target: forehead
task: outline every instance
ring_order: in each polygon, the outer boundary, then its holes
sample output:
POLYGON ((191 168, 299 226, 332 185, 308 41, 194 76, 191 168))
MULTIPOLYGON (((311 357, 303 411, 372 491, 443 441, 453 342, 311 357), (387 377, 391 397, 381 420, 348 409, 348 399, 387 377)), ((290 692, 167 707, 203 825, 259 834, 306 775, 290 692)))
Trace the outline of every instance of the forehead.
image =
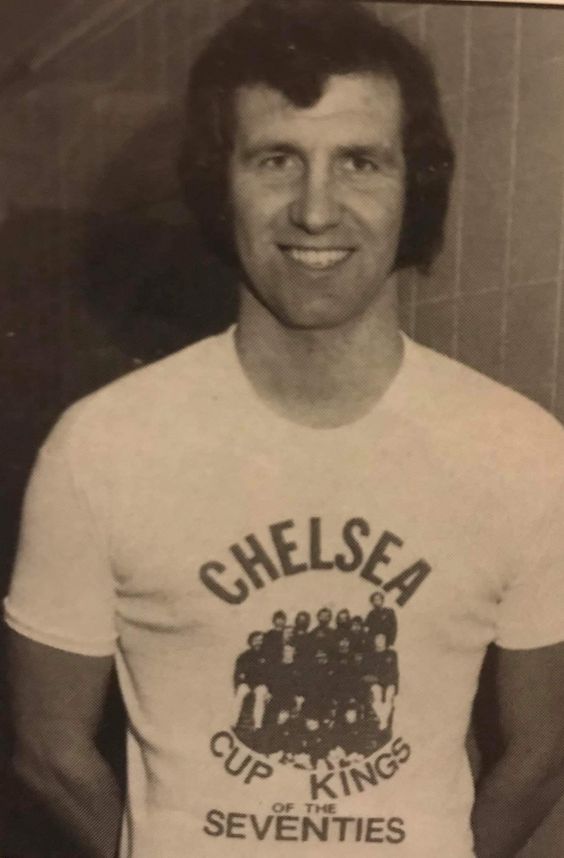
POLYGON ((235 106, 237 121, 237 143, 254 146, 276 141, 307 145, 324 141, 329 144, 342 145, 358 144, 363 145, 380 144, 393 145, 400 141, 402 112, 399 84, 394 78, 367 73, 330 77, 320 99, 310 107, 297 107, 279 91, 262 84, 243 87, 236 92, 235 106))

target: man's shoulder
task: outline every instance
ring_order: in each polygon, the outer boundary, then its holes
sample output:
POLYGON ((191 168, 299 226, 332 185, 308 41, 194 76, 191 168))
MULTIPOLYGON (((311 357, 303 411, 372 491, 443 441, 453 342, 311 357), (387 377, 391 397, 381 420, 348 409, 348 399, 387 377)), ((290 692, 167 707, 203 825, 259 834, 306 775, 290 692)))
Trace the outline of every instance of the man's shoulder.
POLYGON ((545 452, 558 451, 564 458, 564 426, 542 406, 499 381, 493 379, 457 360, 418 344, 411 342, 410 348, 414 354, 417 370, 416 381, 420 384, 423 395, 420 406, 422 414, 429 419, 435 419, 445 432, 454 431, 461 442, 465 437, 468 443, 475 442, 513 448, 519 453, 534 452, 535 457, 545 452))
POLYGON ((230 331, 218 335, 207 337, 155 362, 137 369, 103 387, 81 400, 87 410, 94 411, 98 408, 114 410, 118 412, 131 413, 131 409, 153 408, 161 404, 168 404, 169 399, 179 404, 188 397, 207 396, 217 382, 220 375, 228 370, 230 331))
POLYGON ((60 441, 74 445, 111 444, 129 436, 158 434, 182 420, 189 424, 190 416, 203 419, 206 408, 216 401, 220 390, 226 388, 228 375, 233 370, 230 366, 230 332, 209 337, 144 367, 135 370, 75 402, 64 412, 51 435, 50 442, 60 441))

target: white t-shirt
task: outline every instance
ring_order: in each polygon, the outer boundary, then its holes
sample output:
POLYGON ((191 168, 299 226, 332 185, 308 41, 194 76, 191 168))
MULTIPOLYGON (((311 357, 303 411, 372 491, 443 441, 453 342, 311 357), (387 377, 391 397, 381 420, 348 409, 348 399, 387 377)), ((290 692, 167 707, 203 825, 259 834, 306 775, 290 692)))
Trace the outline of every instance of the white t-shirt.
POLYGON ((259 401, 239 367, 231 329, 122 379, 70 408, 42 449, 28 492, 16 571, 6 606, 6 620, 14 630, 44 644, 87 655, 115 654, 128 716, 128 800, 122 851, 127 858, 204 858, 264 856, 278 858, 365 855, 400 858, 470 858, 473 854, 469 818, 474 792, 463 745, 483 654, 490 641, 507 648, 532 648, 564 639, 564 449, 562 428, 540 408, 473 371, 407 340, 402 368, 374 410, 351 426, 313 430, 284 420, 259 401), (400 674, 395 695, 377 683, 382 659, 371 640, 345 682, 334 617, 341 608, 365 619, 376 588, 385 592, 385 606, 395 612, 398 639, 387 642, 386 670, 400 674), (288 626, 302 610, 311 614, 310 632, 322 607, 332 610, 331 630, 311 637, 292 667, 281 670, 278 644, 242 658, 236 698, 234 670, 252 631, 269 631, 275 611, 285 611, 288 626))

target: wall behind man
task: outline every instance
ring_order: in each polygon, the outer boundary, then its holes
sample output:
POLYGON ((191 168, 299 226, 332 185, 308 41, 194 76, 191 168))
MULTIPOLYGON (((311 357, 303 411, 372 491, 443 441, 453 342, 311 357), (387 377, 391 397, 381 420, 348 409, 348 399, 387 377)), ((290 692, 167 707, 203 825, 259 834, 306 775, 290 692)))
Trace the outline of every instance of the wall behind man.
MULTIPOLYGON (((118 376, 227 324, 235 313, 229 276, 205 251, 178 199, 174 165, 181 124, 181 96, 190 60, 208 36, 244 0, 132 0, 110 3, 87 0, 69 6, 77 18, 54 17, 35 46, 40 60, 30 74, 21 65, 0 91, 0 364, 4 369, 0 391, 2 470, 0 482, 0 590, 6 589, 15 543, 23 487, 37 446, 60 411, 71 401, 118 376)), ((458 167, 444 251, 431 276, 402 275, 402 316, 406 330, 416 338, 512 386, 564 418, 564 351, 562 337, 564 122, 564 10, 475 4, 369 4, 427 47, 435 58, 451 131, 457 143, 458 167)), ((529 858, 554 858, 564 853, 561 831, 551 822, 526 854, 529 858)), ((14 854, 34 855, 24 821, 7 836, 14 854)), ((0 741, 0 781, 4 764, 0 741)), ((0 690, 0 713, 5 712, 0 690)))
POLYGON ((468 6, 452 3, 443 5, 401 4, 378 4, 383 18, 394 22, 429 50, 436 64, 446 112, 458 155, 458 166, 444 252, 430 279, 415 275, 404 279, 404 325, 415 338, 463 361, 523 393, 564 418, 564 352, 562 348, 562 286, 564 270, 564 9, 523 7, 468 6))

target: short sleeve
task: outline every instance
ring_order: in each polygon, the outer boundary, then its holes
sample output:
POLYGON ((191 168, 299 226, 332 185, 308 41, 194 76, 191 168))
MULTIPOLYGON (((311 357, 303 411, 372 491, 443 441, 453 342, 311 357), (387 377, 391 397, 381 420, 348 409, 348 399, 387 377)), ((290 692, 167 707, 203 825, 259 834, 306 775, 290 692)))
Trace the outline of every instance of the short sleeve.
POLYGON ((518 569, 514 569, 507 579, 499 606, 497 644, 507 649, 530 649, 564 642, 564 479, 554 490, 547 492, 537 500, 546 510, 540 521, 528 529, 518 569))
POLYGON ((116 636, 114 617, 114 590, 113 577, 101 517, 96 515, 92 498, 99 500, 100 493, 93 492, 91 497, 83 484, 90 469, 85 467, 83 475, 77 472, 74 430, 76 424, 75 412, 72 408, 57 425, 38 456, 26 494, 18 551, 10 591, 4 603, 6 624, 12 629, 34 641, 79 654, 101 656, 114 654, 116 636))

